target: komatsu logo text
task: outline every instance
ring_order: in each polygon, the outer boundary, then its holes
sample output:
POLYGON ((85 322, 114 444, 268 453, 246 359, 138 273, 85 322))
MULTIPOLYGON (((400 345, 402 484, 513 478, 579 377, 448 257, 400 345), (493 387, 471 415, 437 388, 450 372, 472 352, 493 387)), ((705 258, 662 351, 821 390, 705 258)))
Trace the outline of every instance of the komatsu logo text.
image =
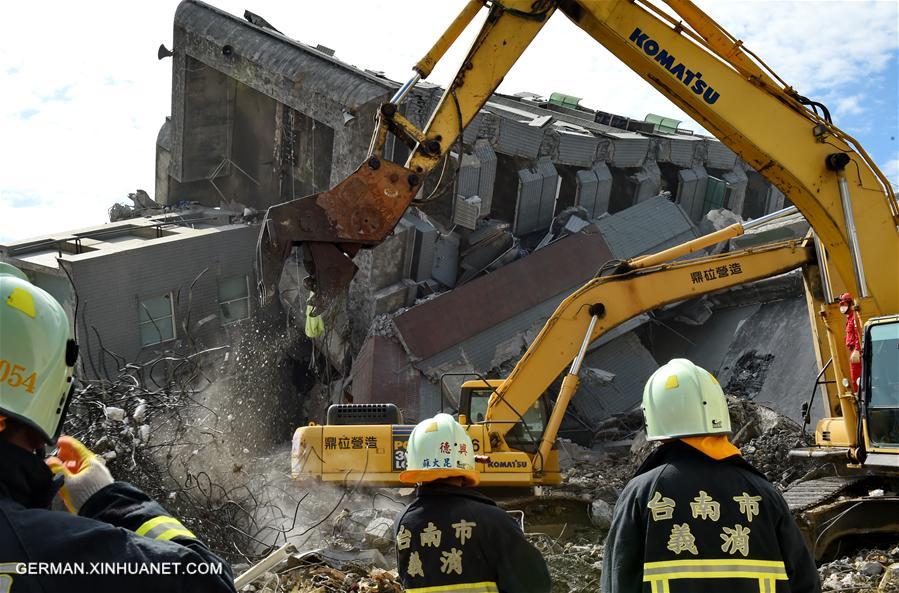
POLYGON ((523 469, 527 468, 528 464, 523 461, 514 460, 512 461, 489 461, 487 465, 491 468, 523 469))
POLYGON ((682 63, 678 62, 676 58, 660 47, 658 42, 652 39, 639 28, 635 28, 629 39, 647 54, 662 65, 672 76, 676 77, 686 86, 696 94, 700 95, 707 104, 712 105, 719 99, 719 93, 702 78, 702 73, 690 70, 682 63))

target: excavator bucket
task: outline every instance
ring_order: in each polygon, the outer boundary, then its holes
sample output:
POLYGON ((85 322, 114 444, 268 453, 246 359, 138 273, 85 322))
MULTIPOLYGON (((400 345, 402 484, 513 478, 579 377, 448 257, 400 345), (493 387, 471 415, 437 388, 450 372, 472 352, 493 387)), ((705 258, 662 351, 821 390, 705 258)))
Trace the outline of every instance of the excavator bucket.
POLYGON ((403 166, 371 156, 348 177, 329 190, 269 207, 263 222, 257 244, 257 272, 263 304, 269 304, 278 293, 278 286, 285 261, 295 245, 303 245, 304 266, 309 275, 305 281, 306 287, 316 293, 312 305, 317 308, 344 292, 357 271, 352 259, 360 248, 377 245, 392 231, 419 189, 421 177, 403 166))

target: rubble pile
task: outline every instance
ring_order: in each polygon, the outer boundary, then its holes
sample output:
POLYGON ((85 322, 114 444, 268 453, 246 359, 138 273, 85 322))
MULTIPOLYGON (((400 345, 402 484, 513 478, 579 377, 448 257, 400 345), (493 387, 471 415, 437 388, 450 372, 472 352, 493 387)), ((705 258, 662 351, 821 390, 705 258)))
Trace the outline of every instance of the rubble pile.
POLYGON ((606 443, 612 441, 623 441, 632 438, 643 429, 644 423, 642 411, 638 408, 628 413, 621 414, 617 414, 599 423, 594 426, 594 441, 606 443))
POLYGON ((774 358, 774 354, 768 353, 764 354, 751 350, 741 356, 736 362, 736 366, 730 379, 724 388, 727 393, 734 397, 751 399, 758 395, 764 385, 767 372, 774 358))
MULTIPOLYGON (((201 458, 219 440, 225 420, 200 403, 205 388, 197 380, 202 360, 217 353, 206 353, 193 359, 169 352, 143 365, 126 364, 116 376, 106 379, 85 381, 74 394, 64 431, 80 440, 104 459, 116 479, 133 483, 166 506, 215 550, 235 549, 229 544, 237 533, 227 527, 232 523, 243 531, 248 525, 227 512, 217 513, 222 503, 231 498, 240 499, 230 486, 220 486, 210 475, 211 468, 194 460, 201 458), (163 357, 183 363, 179 373, 164 372, 163 357)), ((227 466, 236 475, 241 472, 241 464, 227 466)), ((227 465, 228 459, 224 457, 220 469, 227 465)))
POLYGON ((855 556, 840 558, 820 566, 819 571, 823 591, 852 591, 862 593, 899 593, 899 546, 886 550, 866 550, 858 552, 855 556))
POLYGON ((563 543, 544 534, 528 534, 528 539, 541 553, 546 561, 553 584, 552 593, 592 593, 599 590, 599 586, 602 564, 602 556, 603 546, 598 543, 601 538, 589 540, 583 539, 574 542, 570 541, 563 543))
POLYGON ((229 346, 205 348, 198 344, 194 352, 161 351, 144 363, 127 362, 105 350, 95 374, 102 378, 81 380, 73 396, 63 432, 78 438, 104 459, 116 479, 133 483, 157 500, 219 554, 229 560, 255 558, 265 546, 283 538, 285 530, 316 515, 309 502, 301 509, 303 493, 292 489, 284 469, 289 466, 286 448, 268 460, 273 443, 282 443, 287 435, 281 426, 292 413, 289 402, 277 402, 277 383, 285 381, 284 372, 262 371, 273 350, 285 348, 277 334, 260 340, 261 327, 247 329, 248 335, 229 346), (256 395, 265 393, 266 404, 256 395))
POLYGON ((732 441, 741 451, 745 459, 760 471, 774 484, 782 490, 812 469, 815 463, 789 459, 789 451, 793 448, 812 444, 812 436, 804 435, 800 426, 790 419, 766 407, 744 399, 730 397, 729 408, 734 432, 732 441))
POLYGON ((621 489, 633 475, 636 468, 630 461, 629 456, 616 458, 604 452, 592 450, 570 442, 563 442, 560 450, 560 463, 562 467, 563 481, 560 486, 548 489, 549 491, 575 495, 590 500, 602 500, 611 505, 615 504, 621 489))
MULTIPOLYGON (((563 485, 554 490, 604 502, 614 505, 620 491, 645 459, 658 444, 646 441, 642 426, 642 412, 638 409, 629 413, 616 415, 598 426, 593 448, 589 449, 570 442, 562 442, 560 458, 564 477, 563 485), (629 444, 629 451, 619 452, 621 443, 629 444)), ((805 475, 813 467, 813 463, 790 459, 788 453, 791 448, 811 444, 811 437, 803 434, 800 426, 788 418, 766 407, 745 399, 728 397, 733 432, 732 441, 741 451, 745 459, 766 475, 769 480, 781 489, 805 475)))
POLYGON ((402 593, 403 589, 395 572, 363 565, 349 565, 339 569, 311 555, 303 557, 291 556, 273 571, 266 573, 254 582, 242 588, 240 593, 402 593))

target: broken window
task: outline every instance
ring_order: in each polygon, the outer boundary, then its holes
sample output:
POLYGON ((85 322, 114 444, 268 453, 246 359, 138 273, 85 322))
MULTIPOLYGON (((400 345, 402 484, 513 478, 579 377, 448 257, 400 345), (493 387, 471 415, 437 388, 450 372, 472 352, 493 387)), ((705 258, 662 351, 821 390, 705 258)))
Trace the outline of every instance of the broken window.
POLYGON ((237 275, 221 279, 219 283, 219 301, 222 324, 229 324, 249 317, 249 292, 248 279, 246 275, 237 275))
POLYGON ((141 345, 147 346, 175 339, 174 315, 172 295, 169 293, 161 296, 139 299, 139 325, 141 345))

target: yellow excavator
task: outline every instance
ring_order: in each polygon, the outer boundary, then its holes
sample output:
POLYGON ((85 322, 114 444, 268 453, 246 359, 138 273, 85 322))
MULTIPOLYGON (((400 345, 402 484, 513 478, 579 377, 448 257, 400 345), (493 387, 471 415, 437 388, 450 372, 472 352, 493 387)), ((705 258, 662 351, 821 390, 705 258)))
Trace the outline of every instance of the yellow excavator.
MULTIPOLYGON (((858 142, 834 125, 825 106, 798 94, 740 42, 688 0, 664 0, 666 9, 642 0, 471 0, 416 67, 415 74, 380 110, 368 157, 353 174, 328 191, 274 206, 267 212, 258 243, 258 264, 263 299, 274 298, 283 263, 295 244, 302 244, 309 285, 321 303, 346 287, 355 272, 352 255, 383 240, 419 192, 426 177, 461 139, 461 134, 548 19, 560 11, 704 127, 782 191, 812 226, 806 239, 682 261, 677 258, 737 235, 763 220, 733 226, 660 253, 622 263, 609 275, 594 278, 562 302, 506 380, 466 381, 461 394, 459 417, 486 461, 480 468, 484 485, 519 486, 559 483, 560 473, 554 442, 566 407, 577 389, 579 368, 589 344, 622 322, 661 306, 801 267, 820 373, 815 388, 824 391, 826 416, 816 423, 815 446, 793 451, 793 455, 829 460, 845 474, 822 484, 819 480, 795 496, 795 505, 810 508, 858 483, 860 475, 899 475, 899 220, 899 208, 890 183, 858 142), (464 29, 482 9, 488 11, 485 22, 427 125, 421 131, 399 113, 397 106, 420 79, 424 79, 464 29), (851 386, 843 318, 835 297, 846 291, 855 295, 856 311, 863 328, 863 375, 857 390, 851 386), (413 149, 405 166, 383 159, 382 150, 390 132, 413 149), (552 410, 541 395, 570 364, 552 410)), ((297 478, 314 477, 330 481, 362 480, 373 485, 397 485, 410 426, 401 424, 390 406, 370 407, 339 406, 330 411, 327 423, 298 428, 293 438, 292 473, 297 478)), ((842 531, 833 526, 847 516, 867 530, 899 531, 899 526, 869 511, 861 523, 858 509, 896 501, 888 496, 863 496, 848 506, 836 503, 810 520, 819 535, 811 545, 822 548, 842 531)))
MULTIPOLYGON (((622 263, 614 274, 594 278, 562 302, 507 379, 476 379, 463 382, 459 399, 459 421, 466 426, 477 453, 487 458, 480 466, 482 486, 507 487, 560 484, 561 478, 555 440, 568 404, 578 388, 578 372, 590 343, 628 319, 669 304, 756 280, 766 278, 814 263, 814 249, 808 241, 788 241, 720 255, 679 261, 670 261, 724 240, 795 210, 790 208, 750 223, 735 225, 662 252, 622 263), (571 363, 552 409, 543 395, 567 365, 571 363)), ((405 442, 413 426, 402 424, 397 408, 390 404, 338 404, 331 406, 326 423, 300 427, 293 438, 292 473, 295 478, 316 477, 326 481, 361 480, 372 485, 399 486, 398 474, 404 467, 405 442)))

